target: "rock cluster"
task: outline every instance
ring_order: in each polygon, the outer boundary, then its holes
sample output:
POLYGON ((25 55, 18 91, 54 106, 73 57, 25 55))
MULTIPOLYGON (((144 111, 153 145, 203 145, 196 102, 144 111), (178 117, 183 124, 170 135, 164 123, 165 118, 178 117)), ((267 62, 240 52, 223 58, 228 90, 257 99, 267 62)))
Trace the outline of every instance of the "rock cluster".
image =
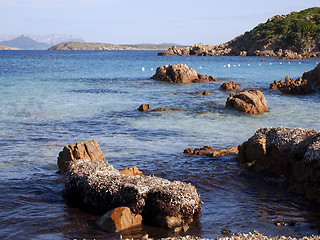
POLYGON ((204 155, 212 157, 219 157, 229 155, 237 155, 238 153, 238 146, 233 147, 226 149, 217 149, 213 147, 209 146, 205 146, 202 148, 191 149, 189 148, 185 149, 184 152, 185 154, 196 155, 200 156, 204 155))
POLYGON ((220 87, 222 90, 227 91, 237 91, 239 90, 239 86, 233 81, 229 82, 227 82, 222 84, 220 87))
POLYGON ((153 77, 150 78, 155 79, 171 83, 195 83, 204 82, 217 81, 217 79, 216 79, 211 76, 206 75, 202 75, 198 73, 193 69, 189 67, 185 64, 177 64, 173 65, 168 65, 162 66, 157 68, 156 72, 153 77))
POLYGON ((245 164, 254 170, 271 172, 284 176, 288 185, 290 190, 295 193, 304 194, 307 198, 315 200, 320 204, 320 132, 314 130, 297 128, 293 129, 281 127, 276 128, 264 128, 259 130, 249 139, 241 145, 239 147, 239 162, 245 164))
MULTIPOLYGON (((64 195, 67 200, 71 202, 80 204, 84 207, 95 210, 102 214, 111 210, 121 207, 129 207, 132 213, 133 220, 123 220, 133 224, 138 223, 134 219, 139 218, 138 213, 143 217, 144 222, 176 230, 187 229, 188 224, 193 221, 193 218, 200 213, 202 203, 199 195, 195 187, 189 184, 178 181, 171 181, 153 176, 145 176, 135 167, 119 171, 105 161, 98 158, 90 158, 97 150, 92 148, 88 148, 84 159, 79 159, 72 155, 73 151, 78 157, 78 152, 84 153, 81 151, 75 151, 76 146, 83 146, 89 142, 81 144, 71 144, 65 147, 63 151, 59 154, 59 168, 66 173, 66 179, 64 195), (62 158, 66 152, 70 153, 67 158, 62 158), (93 153, 89 152, 92 149, 93 153)), ((122 219, 113 221, 111 216, 113 214, 110 212, 100 222, 101 227, 105 226, 116 226, 117 221, 123 222, 122 219)), ((112 227, 110 231, 116 231, 112 227)), ((91 139, 90 143, 95 142, 91 139)), ((131 214, 127 214, 123 216, 128 216, 131 214)), ((122 226, 128 224, 119 224, 122 226)))
POLYGON ((242 91, 238 93, 232 93, 228 98, 226 104, 227 107, 230 107, 235 109, 241 112, 243 112, 251 114, 257 114, 261 113, 266 112, 268 111, 267 102, 263 94, 260 90, 251 90, 249 91, 242 91))
POLYGON ((178 55, 185 56, 191 55, 200 56, 257 56, 278 57, 282 59, 302 59, 314 57, 320 57, 320 52, 313 52, 315 51, 307 52, 296 52, 289 49, 281 49, 269 44, 265 44, 261 43, 251 44, 251 40, 239 37, 235 39, 226 43, 213 46, 209 44, 204 44, 200 43, 195 45, 181 48, 174 46, 170 47, 167 51, 158 53, 158 56, 178 55))
POLYGON ((310 84, 308 84, 308 80, 302 78, 296 79, 298 80, 290 79, 289 76, 286 76, 285 81, 279 80, 281 81, 276 81, 276 80, 272 83, 270 85, 270 89, 279 90, 284 93, 287 94, 300 95, 305 94, 309 94, 313 92, 312 88, 310 84))

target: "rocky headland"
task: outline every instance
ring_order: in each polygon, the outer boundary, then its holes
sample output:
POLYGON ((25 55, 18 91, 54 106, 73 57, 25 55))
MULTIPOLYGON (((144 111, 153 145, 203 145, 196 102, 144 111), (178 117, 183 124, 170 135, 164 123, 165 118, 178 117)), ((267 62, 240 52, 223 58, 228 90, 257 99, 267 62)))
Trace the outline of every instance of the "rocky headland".
POLYGON ((12 47, 4 46, 0 46, 0 50, 21 50, 23 49, 12 47))
POLYGON ((260 24, 250 31, 245 33, 226 43, 213 46, 209 44, 196 44, 193 46, 182 48, 174 46, 169 48, 166 52, 161 52, 157 54, 161 56, 172 55, 176 55, 215 56, 264 56, 277 57, 285 59, 299 59, 313 57, 320 57, 320 52, 319 37, 318 33, 320 29, 320 7, 314 7, 298 12, 293 12, 286 15, 277 15, 260 24))

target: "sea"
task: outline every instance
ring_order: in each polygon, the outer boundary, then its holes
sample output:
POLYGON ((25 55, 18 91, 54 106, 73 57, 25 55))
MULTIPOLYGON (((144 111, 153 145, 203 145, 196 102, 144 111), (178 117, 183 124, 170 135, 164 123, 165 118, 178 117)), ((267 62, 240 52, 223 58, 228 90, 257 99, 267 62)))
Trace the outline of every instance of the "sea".
POLYGON ((281 126, 293 128, 307 128, 320 130, 320 94, 300 96, 285 95, 278 91, 268 89, 273 80, 284 80, 285 76, 296 79, 316 67, 320 59, 281 60, 269 57, 203 56, 157 56, 157 51, 0 51, 0 239, 110 239, 139 238, 146 234, 155 239, 168 236, 189 235, 211 238, 220 236, 229 231, 233 233, 257 231, 268 236, 288 236, 299 237, 319 234, 320 224, 320 207, 302 196, 291 193, 281 184, 281 178, 253 174, 237 163, 235 155, 217 158, 205 156, 191 156, 183 153, 185 148, 198 148, 208 145, 217 148, 227 148, 241 144, 253 135, 260 128, 281 126), (146 174, 190 183, 196 186, 203 202, 201 215, 192 223, 187 233, 174 233, 165 229, 145 225, 119 233, 107 233, 97 228, 96 221, 101 215, 68 205, 63 197, 64 177, 57 167, 57 156, 66 144, 96 139, 108 162, 118 169, 136 166, 146 174), (268 102, 269 112, 259 115, 249 115, 224 107, 230 93, 219 90, 221 83, 235 81, 242 89, 261 89, 268 102), (200 73, 218 78, 217 82, 187 84, 171 84, 151 79, 160 65, 184 63, 200 73), (140 112, 136 109, 142 104, 150 104, 151 108, 176 108, 182 111, 140 112), (207 96, 197 94, 206 90, 211 93, 207 96))

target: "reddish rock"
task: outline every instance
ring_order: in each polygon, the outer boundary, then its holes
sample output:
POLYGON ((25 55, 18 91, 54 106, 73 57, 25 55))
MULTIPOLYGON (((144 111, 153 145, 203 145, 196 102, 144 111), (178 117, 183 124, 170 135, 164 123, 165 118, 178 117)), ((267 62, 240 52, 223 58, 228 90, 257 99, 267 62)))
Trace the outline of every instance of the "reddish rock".
POLYGON ((235 109, 241 112, 243 112, 251 114, 257 114, 261 113, 266 112, 268 111, 267 102, 263 94, 260 90, 251 90, 249 91, 243 91, 239 93, 232 93, 227 100, 226 105, 228 107, 234 108, 235 109))
POLYGON ((229 155, 237 155, 238 153, 238 146, 233 147, 226 149, 217 149, 213 147, 209 146, 205 146, 202 148, 197 148, 193 150, 189 148, 185 149, 184 152, 186 154, 193 155, 197 155, 202 156, 200 155, 205 155, 213 157, 219 157, 229 155))
POLYGON ((59 153, 58 161, 57 163, 61 171, 66 172, 71 163, 76 160, 81 159, 85 159, 93 161, 105 161, 105 158, 103 154, 97 141, 93 140, 88 140, 90 141, 82 142, 78 142, 74 144, 74 143, 64 147, 63 149, 64 150, 59 153))
POLYGON ((289 186, 289 190, 293 192, 305 195, 309 199, 315 200, 320 203, 320 132, 314 130, 297 128, 293 129, 281 127, 276 128, 266 128, 260 129, 249 139, 241 145, 239 147, 239 162, 245 164, 251 169, 255 171, 262 171, 271 172, 280 176, 284 176, 286 181, 286 185, 289 186))
POLYGON ((141 106, 137 109, 140 111, 145 112, 151 109, 150 104, 144 104, 140 105, 141 106))
POLYGON ((219 87, 222 89, 226 91, 237 91, 239 90, 239 86, 233 81, 225 83, 224 83, 219 87))
POLYGON ((153 79, 164 81, 171 83, 191 83, 204 82, 217 81, 217 79, 216 79, 211 76, 206 75, 202 75, 198 73, 193 69, 189 67, 185 64, 177 64, 175 65, 167 65, 160 67, 158 67, 155 74, 152 78, 153 79))
POLYGON ((209 91, 205 91, 201 94, 204 95, 210 95, 210 92, 209 91))
POLYGON ((139 170, 136 166, 132 166, 134 167, 131 167, 120 170, 121 173, 129 176, 137 176, 143 174, 143 172, 139 170))
POLYGON ((308 80, 302 78, 296 79, 298 80, 290 79, 288 75, 287 77, 286 75, 285 82, 281 80, 279 82, 275 80, 274 82, 270 84, 270 89, 279 90, 284 93, 287 94, 300 95, 305 94, 309 94, 313 92, 311 85, 308 82, 308 80))
POLYGON ((142 216, 139 214, 133 214, 130 209, 131 208, 125 207, 119 207, 109 211, 104 215, 97 221, 98 225, 104 230, 111 233, 116 232, 127 229, 132 227, 137 226, 142 224, 142 216))

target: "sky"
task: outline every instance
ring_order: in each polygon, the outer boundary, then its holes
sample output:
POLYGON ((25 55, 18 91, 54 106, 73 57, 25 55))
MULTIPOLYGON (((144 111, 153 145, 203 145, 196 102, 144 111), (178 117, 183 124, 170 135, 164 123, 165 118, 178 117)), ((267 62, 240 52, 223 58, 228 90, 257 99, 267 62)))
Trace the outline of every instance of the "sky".
POLYGON ((0 0, 0 34, 25 34, 36 35, 59 34, 72 34, 81 36, 88 42, 99 42, 117 44, 160 43, 171 43, 187 45, 198 43, 210 44, 214 45, 226 42, 241 34, 252 29, 260 23, 265 22, 274 15, 287 14, 293 11, 299 11, 312 7, 320 7, 320 0, 201 0, 0 0))

